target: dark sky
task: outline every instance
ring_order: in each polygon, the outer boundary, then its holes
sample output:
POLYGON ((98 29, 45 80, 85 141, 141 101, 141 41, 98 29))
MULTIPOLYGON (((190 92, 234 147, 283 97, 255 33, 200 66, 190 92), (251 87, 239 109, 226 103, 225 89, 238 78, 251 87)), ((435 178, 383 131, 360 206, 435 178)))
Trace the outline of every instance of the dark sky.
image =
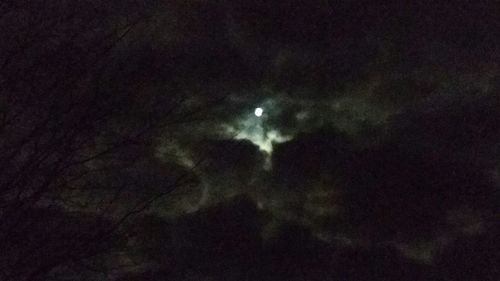
MULTIPOLYGON (((187 170, 193 180, 157 202, 129 226, 123 250, 91 263, 107 265, 106 274, 67 267, 60 274, 84 274, 105 280, 340 280, 462 280, 491 281, 500 279, 500 161, 500 2, 493 0, 458 1, 432 0, 413 1, 335 0, 253 0, 187 0, 157 1, 110 1, 103 5, 113 17, 78 8, 97 20, 96 27, 89 25, 92 32, 121 24, 121 20, 147 14, 116 47, 106 67, 103 95, 118 92, 131 95, 131 105, 117 105, 111 136, 146 126, 150 112, 159 120, 174 111, 182 120, 148 135, 152 149, 121 151, 120 158, 140 156, 141 163, 104 178, 111 183, 139 183, 137 194, 152 192, 173 181, 170 176, 187 170)), ((41 75, 74 71, 84 63, 76 58, 85 51, 72 48, 56 61, 48 50, 61 43, 55 39, 32 53, 41 60, 41 75)), ((34 4, 23 3, 32 12, 37 9, 34 4)), ((78 1, 84 7, 93 1, 78 1)), ((69 31, 65 26, 53 33, 69 31)), ((47 5, 49 15, 54 7, 47 5)))
MULTIPOLYGON (((351 265, 361 272, 380 266, 382 273, 375 280, 432 280, 443 277, 412 277, 411 271, 428 273, 438 268, 445 280, 454 280, 453 271, 478 280, 493 280, 492 260, 498 261, 498 243, 490 239, 496 235, 499 206, 498 160, 500 129, 498 68, 500 20, 498 3, 489 1, 312 1, 233 1, 180 3, 169 12, 175 18, 172 37, 158 39, 156 47, 176 50, 172 71, 181 87, 196 87, 195 100, 210 96, 227 96, 206 121, 180 135, 178 140, 159 140, 158 157, 168 159, 167 152, 174 152, 180 162, 188 165, 205 156, 205 166, 196 172, 202 183, 180 197, 187 203, 161 206, 162 211, 175 216, 204 216, 204 210, 240 208, 238 200, 249 200, 265 217, 257 231, 266 246, 255 255, 272 259, 267 266, 307 268, 286 280, 338 280, 316 277, 338 266, 339 276, 357 276, 346 272, 351 265), (294 260, 285 266, 271 256, 281 251, 294 260), (387 277, 395 267, 401 269, 399 277, 387 277), (255 108, 263 108, 263 116, 254 115, 255 108), (449 266, 466 267, 463 272, 449 266), (322 265, 327 260, 334 265, 322 265)), ((227 219, 241 227, 256 227, 244 213, 227 219)), ((359 277, 344 280, 366 280, 372 273, 360 273, 359 277)), ((221 243, 240 239, 225 233, 221 243)), ((217 271, 214 280, 230 278, 217 271)), ((230 225, 219 230, 232 232, 230 225)))

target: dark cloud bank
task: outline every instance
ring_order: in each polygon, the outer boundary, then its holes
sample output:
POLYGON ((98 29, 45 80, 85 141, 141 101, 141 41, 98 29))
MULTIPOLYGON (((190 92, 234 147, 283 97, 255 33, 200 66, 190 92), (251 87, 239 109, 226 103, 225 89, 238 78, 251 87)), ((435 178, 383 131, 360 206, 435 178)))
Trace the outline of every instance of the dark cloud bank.
MULTIPOLYGON (((175 176, 188 174, 188 184, 174 190, 125 225, 123 233, 104 254, 56 267, 44 280, 333 280, 500 280, 500 84, 499 75, 500 49, 500 6, 494 1, 308 1, 154 1, 136 8, 152 18, 138 27, 113 55, 106 77, 105 92, 133 92, 112 121, 112 132, 95 138, 104 139, 139 128, 152 118, 163 119, 170 107, 183 121, 172 127, 161 127, 147 137, 147 149, 118 151, 119 157, 140 159, 116 173, 102 172, 91 179, 93 185, 111 186, 138 183, 138 187, 125 194, 124 205, 175 184, 175 176), (200 113, 190 114, 190 109, 202 107, 214 100, 218 100, 200 113), (256 106, 265 109, 261 119, 252 114, 256 106), (185 105, 176 109, 176 99, 185 105)), ((48 211, 28 215, 37 235, 50 235, 42 223, 54 215, 48 211)), ((119 18, 98 24, 106 25, 132 14, 127 5, 110 2, 112 14, 119 18)), ((58 215, 71 222, 70 215, 58 215)), ((70 227, 65 235, 75 235, 70 227)))

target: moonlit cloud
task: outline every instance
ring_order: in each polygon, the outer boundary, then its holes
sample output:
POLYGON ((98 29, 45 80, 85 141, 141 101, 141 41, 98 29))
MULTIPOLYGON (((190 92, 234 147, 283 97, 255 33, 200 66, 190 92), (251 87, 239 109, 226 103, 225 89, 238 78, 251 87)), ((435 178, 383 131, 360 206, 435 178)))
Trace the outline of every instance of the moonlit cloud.
POLYGON ((254 114, 244 114, 241 118, 237 120, 235 125, 227 124, 224 126, 225 134, 233 137, 237 140, 248 140, 258 147, 266 156, 263 166, 267 169, 271 168, 271 161, 270 161, 273 150, 273 145, 275 144, 284 142, 290 140, 293 136, 283 135, 278 128, 268 128, 265 123, 267 119, 262 116, 263 111, 262 108, 256 108, 254 114))

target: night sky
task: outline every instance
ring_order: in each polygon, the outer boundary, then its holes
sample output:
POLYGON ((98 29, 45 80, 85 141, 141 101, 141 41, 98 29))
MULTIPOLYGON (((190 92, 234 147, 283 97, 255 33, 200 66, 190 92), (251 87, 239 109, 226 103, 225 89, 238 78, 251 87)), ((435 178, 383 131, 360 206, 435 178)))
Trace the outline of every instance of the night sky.
POLYGON ((500 47, 500 3, 496 1, 437 0, 405 1, 342 0, 272 1, 257 0, 53 1, 26 0, 0 4, 0 60, 0 256, 0 280, 83 280, 122 281, 150 280, 369 281, 373 280, 500 281, 500 47))

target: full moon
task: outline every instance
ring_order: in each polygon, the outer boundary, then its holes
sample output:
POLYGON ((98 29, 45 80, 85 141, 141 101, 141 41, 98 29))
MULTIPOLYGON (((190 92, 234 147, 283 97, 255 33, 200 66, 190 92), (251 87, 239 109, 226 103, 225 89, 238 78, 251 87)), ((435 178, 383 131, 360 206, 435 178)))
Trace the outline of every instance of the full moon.
POLYGON ((256 108, 254 112, 255 116, 260 117, 262 116, 264 110, 262 108, 258 107, 259 108, 256 108))

